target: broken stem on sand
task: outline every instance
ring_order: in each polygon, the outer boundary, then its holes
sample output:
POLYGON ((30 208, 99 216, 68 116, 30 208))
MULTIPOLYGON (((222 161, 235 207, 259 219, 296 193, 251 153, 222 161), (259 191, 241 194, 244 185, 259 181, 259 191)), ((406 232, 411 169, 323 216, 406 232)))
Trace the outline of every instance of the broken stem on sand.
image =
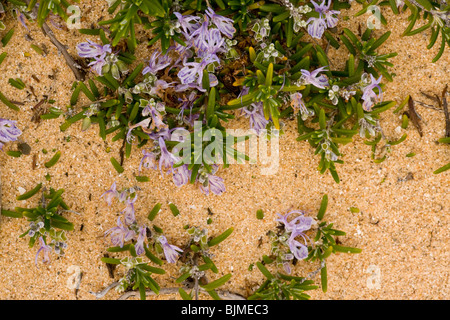
POLYGON ((57 48, 62 54, 67 64, 74 74, 77 81, 84 81, 85 79, 85 73, 84 73, 79 65, 67 51, 65 46, 56 38, 53 32, 49 26, 44 22, 42 26, 42 30, 44 34, 44 35, 48 36, 50 40, 57 48))
POLYGON ((445 135, 446 137, 450 137, 450 114, 448 109, 448 105, 446 95, 447 97, 447 91, 448 85, 446 85, 442 93, 442 101, 440 100, 438 100, 440 104, 444 111, 445 119, 445 125, 446 123, 445 130, 445 135))
MULTIPOLYGON (((227 291, 222 290, 218 290, 217 293, 219 297, 223 300, 246 300, 244 297, 238 294, 227 291)), ((108 286, 100 292, 94 292, 90 291, 90 293, 94 295, 98 300, 105 296, 108 291, 113 288, 120 284, 118 282, 114 282, 108 286)), ((158 295, 162 295, 177 294, 179 293, 179 287, 173 287, 171 288, 163 288, 160 290, 158 295)), ((118 300, 126 300, 131 297, 139 296, 139 291, 128 291, 119 297, 118 300)), ((146 290, 146 296, 156 295, 152 290, 146 290)), ((200 291, 206 293, 208 292, 200 287, 200 291)), ((186 290, 190 289, 186 287, 182 288, 186 290)))

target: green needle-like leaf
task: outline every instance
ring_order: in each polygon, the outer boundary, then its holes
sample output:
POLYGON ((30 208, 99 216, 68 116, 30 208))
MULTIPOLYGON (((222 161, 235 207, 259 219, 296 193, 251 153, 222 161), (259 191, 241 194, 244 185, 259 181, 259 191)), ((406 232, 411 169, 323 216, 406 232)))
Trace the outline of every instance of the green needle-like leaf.
POLYGON ((224 284, 231 278, 231 274, 228 274, 206 285, 202 285, 201 287, 207 291, 211 291, 216 289, 224 284))
POLYGON ((229 228, 220 235, 212 239, 208 242, 208 246, 211 247, 216 245, 223 241, 229 236, 230 236, 234 229, 235 228, 229 228))

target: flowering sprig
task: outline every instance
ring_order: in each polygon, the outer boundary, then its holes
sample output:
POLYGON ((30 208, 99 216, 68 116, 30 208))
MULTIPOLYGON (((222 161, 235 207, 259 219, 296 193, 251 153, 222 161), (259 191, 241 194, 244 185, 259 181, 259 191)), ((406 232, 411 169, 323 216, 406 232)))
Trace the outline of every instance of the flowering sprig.
POLYGON ((361 249, 350 247, 345 247, 337 244, 334 237, 339 236, 346 236, 345 232, 333 228, 333 224, 322 221, 328 205, 328 196, 324 195, 316 217, 309 217, 302 211, 297 210, 291 211, 284 215, 278 214, 277 222, 279 222, 278 231, 268 231, 271 245, 271 254, 263 256, 263 261, 255 263, 259 270, 268 278, 261 286, 249 299, 280 299, 284 300, 295 299, 309 299, 308 295, 304 294, 303 291, 319 288, 311 285, 315 282, 310 279, 320 272, 321 276, 321 284, 323 292, 327 292, 328 280, 325 260, 334 252, 360 253, 361 249), (294 266, 301 260, 306 261, 320 260, 319 268, 305 277, 298 277, 292 276, 294 266), (284 270, 273 275, 265 266, 273 263, 276 265, 276 269, 284 270), (307 234, 315 231, 316 233, 314 237, 307 234), (292 215, 297 216, 292 219, 292 215))
MULTIPOLYGON (((308 139, 322 158, 318 169, 322 173, 329 170, 335 180, 339 181, 335 163, 342 163, 339 145, 351 142, 353 134, 368 134, 371 139, 382 130, 377 121, 378 114, 394 105, 382 101, 382 78, 393 79, 385 67, 392 65, 386 60, 396 54, 377 55, 375 51, 388 37, 388 32, 379 39, 369 40, 370 30, 365 32, 360 40, 347 29, 341 37, 350 54, 345 71, 333 71, 323 49, 313 43, 302 45, 299 37, 288 32, 292 27, 295 6, 263 5, 258 10, 278 14, 273 17, 269 15, 249 26, 255 34, 255 47, 249 46, 250 63, 242 77, 234 83, 242 86, 240 95, 223 106, 219 104, 219 89, 223 92, 221 80, 221 63, 230 59, 227 40, 235 36, 236 30, 232 20, 217 13, 211 8, 196 15, 183 15, 173 9, 171 18, 176 20, 183 45, 178 42, 172 43, 165 52, 157 50, 151 55, 146 66, 138 65, 125 80, 119 73, 99 75, 96 79, 109 88, 108 101, 103 101, 95 84, 90 80, 90 90, 79 83, 72 97, 75 103, 78 92, 83 91, 93 102, 82 114, 66 121, 64 129, 79 117, 83 119, 83 129, 87 129, 92 121, 98 122, 102 138, 113 132, 118 132, 112 140, 125 139, 125 156, 130 157, 132 145, 142 147, 151 141, 150 148, 144 150, 139 170, 146 168, 159 168, 162 174, 168 173, 177 186, 199 182, 202 192, 220 194, 225 190, 220 180, 213 177, 220 159, 227 164, 225 155, 234 154, 236 158, 247 159, 216 139, 210 143, 202 143, 201 150, 213 148, 215 154, 201 163, 196 162, 199 155, 194 152, 174 155, 210 128, 226 135, 223 123, 234 117, 229 111, 237 109, 250 120, 250 127, 259 132, 263 129, 282 129, 284 118, 289 118, 292 114, 298 118, 298 130, 301 135, 300 140, 308 139), (174 141, 171 134, 180 128, 190 133, 190 140, 174 141), (280 42, 279 33, 273 24, 279 22, 286 23, 284 41, 280 42), (320 124, 320 129, 307 127, 309 121, 320 124), (195 120, 202 123, 201 129, 194 127, 195 120), (351 121, 356 121, 359 127, 353 128, 351 121), (142 73, 143 79, 138 83, 138 74, 142 73), (357 111, 361 102, 363 112, 357 111)), ((315 5, 311 2, 312 11, 302 7, 301 11, 309 15, 313 11, 330 26, 336 24, 336 6, 324 2, 315 5)), ((79 46, 81 56, 91 56, 103 66, 103 56, 108 55, 114 44, 103 41, 103 45, 83 44, 79 46)), ((121 53, 130 63, 135 57, 121 53)), ((105 38, 99 30, 100 38, 105 38)))
POLYGON ((310 1, 309 3, 301 3, 297 1, 282 0, 280 4, 270 3, 263 4, 258 10, 273 14, 272 20, 274 24, 278 24, 283 25, 285 29, 286 41, 287 46, 291 47, 292 42, 297 38, 303 35, 299 30, 304 29, 313 39, 321 39, 324 34, 329 42, 331 35, 327 30, 336 27, 338 24, 340 10, 349 8, 350 4, 346 1, 330 1, 324 0, 321 2, 310 1), (294 37, 295 33, 298 36, 294 37))
MULTIPOLYGON (((124 139, 124 156, 129 158, 133 144, 142 147, 150 141, 150 147, 144 150, 139 170, 150 168, 159 169, 163 175, 169 174, 177 186, 198 182, 202 191, 206 194, 220 194, 225 191, 222 179, 215 176, 220 161, 226 163, 227 155, 231 155, 237 159, 246 158, 227 145, 225 139, 220 140, 216 139, 209 143, 201 142, 202 155, 208 148, 214 151, 199 163, 194 149, 177 156, 177 150, 183 149, 184 145, 189 144, 189 139, 181 141, 174 136, 177 131, 184 130, 189 138, 203 134, 208 130, 215 130, 224 137, 228 137, 221 122, 234 117, 222 111, 218 105, 219 95, 214 87, 219 83, 213 71, 227 57, 229 41, 233 36, 235 30, 230 19, 223 17, 209 9, 200 16, 183 16, 176 12, 174 14, 179 23, 186 46, 178 44, 170 47, 166 54, 159 50, 154 51, 147 62, 147 66, 140 64, 125 79, 121 73, 105 73, 104 64, 113 49, 113 44, 106 41, 100 30, 98 34, 104 40, 102 45, 89 41, 78 46, 80 56, 93 58, 92 66, 99 64, 104 74, 94 78, 110 89, 102 94, 94 81, 89 80, 89 88, 81 82, 75 86, 71 101, 73 106, 77 102, 79 93, 83 92, 92 102, 90 106, 84 107, 82 112, 68 119, 61 127, 62 131, 76 121, 83 120, 82 129, 87 130, 93 122, 98 122, 102 139, 108 134, 118 131, 113 140, 124 139), (177 53, 179 57, 176 61, 172 53, 177 53), (167 75, 176 73, 176 79, 167 75), (136 81, 141 73, 143 80, 136 81), (196 120, 200 127, 195 128, 196 120)), ((119 56, 130 62, 134 60, 134 56, 121 52, 119 56)), ((119 164, 112 161, 117 170, 121 171, 122 158, 119 164)))
MULTIPOLYGON (((44 263, 50 263, 50 256, 51 252, 55 252, 59 256, 64 256, 64 251, 67 247, 67 239, 66 232, 74 230, 74 225, 61 215, 64 212, 70 212, 70 209, 62 199, 63 189, 55 190, 52 187, 48 193, 43 190, 41 203, 37 207, 31 208, 26 208, 16 207, 14 211, 2 210, 2 215, 14 218, 19 218, 26 217, 29 222, 29 229, 19 236, 21 238, 29 236, 29 248, 33 247, 38 242, 39 248, 35 257, 35 264, 38 265, 39 258, 42 254, 44 263)), ((42 184, 38 184, 35 188, 17 197, 17 200, 26 200, 30 198, 41 190, 42 184)))
POLYGON ((77 45, 77 50, 80 57, 89 59, 93 60, 87 65, 99 76, 102 76, 106 74, 110 73, 114 79, 118 80, 121 78, 121 74, 128 74, 128 68, 127 64, 128 60, 119 54, 112 52, 111 45, 108 43, 101 45, 89 40, 86 41, 77 45))
MULTIPOLYGON (((133 242, 137 256, 148 255, 153 256, 149 250, 156 250, 157 254, 163 257, 170 263, 176 263, 178 254, 176 252, 182 250, 174 246, 169 244, 166 237, 162 234, 161 229, 154 227, 155 235, 146 224, 139 225, 136 218, 136 213, 134 205, 137 199, 137 194, 138 190, 131 188, 125 189, 120 192, 116 191, 116 183, 114 182, 110 189, 102 195, 109 206, 116 197, 118 201, 125 204, 125 208, 121 212, 122 216, 118 217, 116 226, 106 231, 105 236, 110 236, 112 244, 117 247, 123 248, 127 242, 133 242), (153 241, 148 242, 149 238, 153 241)), ((159 265, 161 260, 156 260, 159 265)), ((154 217, 148 219, 152 221, 154 217)))
POLYGON ((305 232, 309 230, 315 221, 310 217, 304 216, 304 212, 298 211, 292 211, 284 215, 285 216, 278 214, 279 219, 275 220, 281 224, 281 228, 285 231, 281 234, 277 234, 270 232, 272 251, 272 255, 276 256, 277 262, 278 264, 283 266, 286 273, 291 274, 291 269, 290 264, 294 258, 297 260, 304 260, 308 255, 308 241, 311 242, 311 241, 305 232), (290 221, 287 218, 293 214, 298 214, 298 216, 290 221))
MULTIPOLYGON (((134 188, 127 188, 118 192, 115 181, 110 189, 102 195, 109 206, 116 198, 120 203, 124 203, 126 207, 121 212, 122 216, 118 217, 116 226, 113 227, 105 232, 105 237, 109 235, 113 247, 108 248, 107 252, 114 253, 127 252, 131 255, 120 259, 107 257, 102 258, 103 262, 111 264, 121 265, 126 268, 126 275, 120 279, 115 289, 122 293, 128 289, 139 290, 141 299, 145 299, 146 295, 145 290, 148 288, 158 295, 160 288, 156 281, 153 279, 152 274, 165 274, 164 270, 158 267, 149 266, 150 261, 159 266, 163 265, 162 257, 169 263, 174 264, 176 263, 182 250, 176 246, 169 243, 167 239, 163 234, 161 229, 153 224, 153 230, 146 224, 138 225, 134 204, 137 199, 137 194, 138 190, 134 188)), ((161 207, 158 203, 153 209, 147 218, 152 222, 161 207)))

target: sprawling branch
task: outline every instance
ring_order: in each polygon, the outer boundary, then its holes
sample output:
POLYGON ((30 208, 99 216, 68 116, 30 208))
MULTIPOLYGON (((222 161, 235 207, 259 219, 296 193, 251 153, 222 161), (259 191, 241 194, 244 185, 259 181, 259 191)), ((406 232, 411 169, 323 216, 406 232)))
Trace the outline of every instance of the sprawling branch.
MULTIPOLYGON (((238 294, 232 292, 221 290, 217 290, 218 296, 223 300, 246 300, 246 298, 238 294)), ((120 283, 114 282, 108 286, 100 292, 94 292, 90 291, 90 293, 94 295, 97 299, 103 298, 109 290, 115 287, 120 283)), ((168 288, 162 288, 157 296, 173 294, 178 294, 179 287, 172 287, 168 288)), ((131 297, 139 297, 139 291, 128 291, 119 297, 118 300, 126 300, 131 297)), ((146 290, 146 296, 152 296, 156 295, 152 290, 146 290)), ((205 290, 200 287, 201 292, 207 293, 205 290)), ((186 287, 183 287, 184 290, 190 290, 186 287)))
POLYGON ((44 22, 43 27, 42 25, 42 30, 45 35, 49 37, 50 40, 57 48, 62 54, 67 64, 74 74, 76 79, 79 81, 84 81, 85 79, 85 73, 81 68, 79 65, 67 51, 65 46, 56 38, 53 32, 48 25, 44 22))

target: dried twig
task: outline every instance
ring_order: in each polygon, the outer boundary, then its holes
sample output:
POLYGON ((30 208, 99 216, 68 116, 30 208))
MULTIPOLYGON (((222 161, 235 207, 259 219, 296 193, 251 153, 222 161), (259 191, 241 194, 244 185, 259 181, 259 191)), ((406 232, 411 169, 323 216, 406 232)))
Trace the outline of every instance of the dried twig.
POLYGON ((420 124, 421 117, 420 116, 417 112, 415 108, 414 101, 411 96, 411 98, 408 100, 408 104, 409 108, 408 111, 408 115, 411 120, 417 129, 421 138, 423 135, 423 133, 422 128, 420 124))
POLYGON ((436 93, 435 96, 430 95, 424 92, 420 93, 425 96, 425 97, 438 103, 439 104, 439 108, 436 107, 419 101, 415 101, 424 107, 429 108, 435 110, 435 111, 444 112, 445 122, 446 126, 445 127, 445 137, 450 137, 450 116, 448 108, 447 98, 448 90, 448 83, 443 90, 440 98, 436 93))
POLYGON ((40 116, 46 112, 46 108, 41 107, 47 102, 47 99, 42 99, 32 108, 33 114, 31 120, 32 122, 39 123, 41 119, 40 116))
POLYGON ((429 94, 425 92, 421 91, 419 92, 427 98, 436 102, 439 102, 439 98, 436 98, 436 97, 429 94))
POLYGON ((442 93, 442 101, 439 99, 438 98, 439 104, 443 109, 444 112, 446 125, 445 130, 445 137, 450 137, 450 116, 448 108, 448 105, 446 97, 447 93, 448 85, 446 85, 442 93))
POLYGON ((427 108, 440 112, 444 112, 443 110, 436 107, 432 105, 427 104, 423 102, 416 100, 415 102, 426 108, 427 108))
POLYGON ((78 63, 76 63, 74 59, 67 51, 65 46, 60 42, 58 40, 55 36, 53 32, 48 25, 44 22, 43 27, 42 25, 42 30, 45 35, 49 37, 50 40, 57 48, 62 54, 65 59, 67 64, 74 74, 76 79, 79 81, 84 81, 85 79, 85 73, 81 68, 78 63))

